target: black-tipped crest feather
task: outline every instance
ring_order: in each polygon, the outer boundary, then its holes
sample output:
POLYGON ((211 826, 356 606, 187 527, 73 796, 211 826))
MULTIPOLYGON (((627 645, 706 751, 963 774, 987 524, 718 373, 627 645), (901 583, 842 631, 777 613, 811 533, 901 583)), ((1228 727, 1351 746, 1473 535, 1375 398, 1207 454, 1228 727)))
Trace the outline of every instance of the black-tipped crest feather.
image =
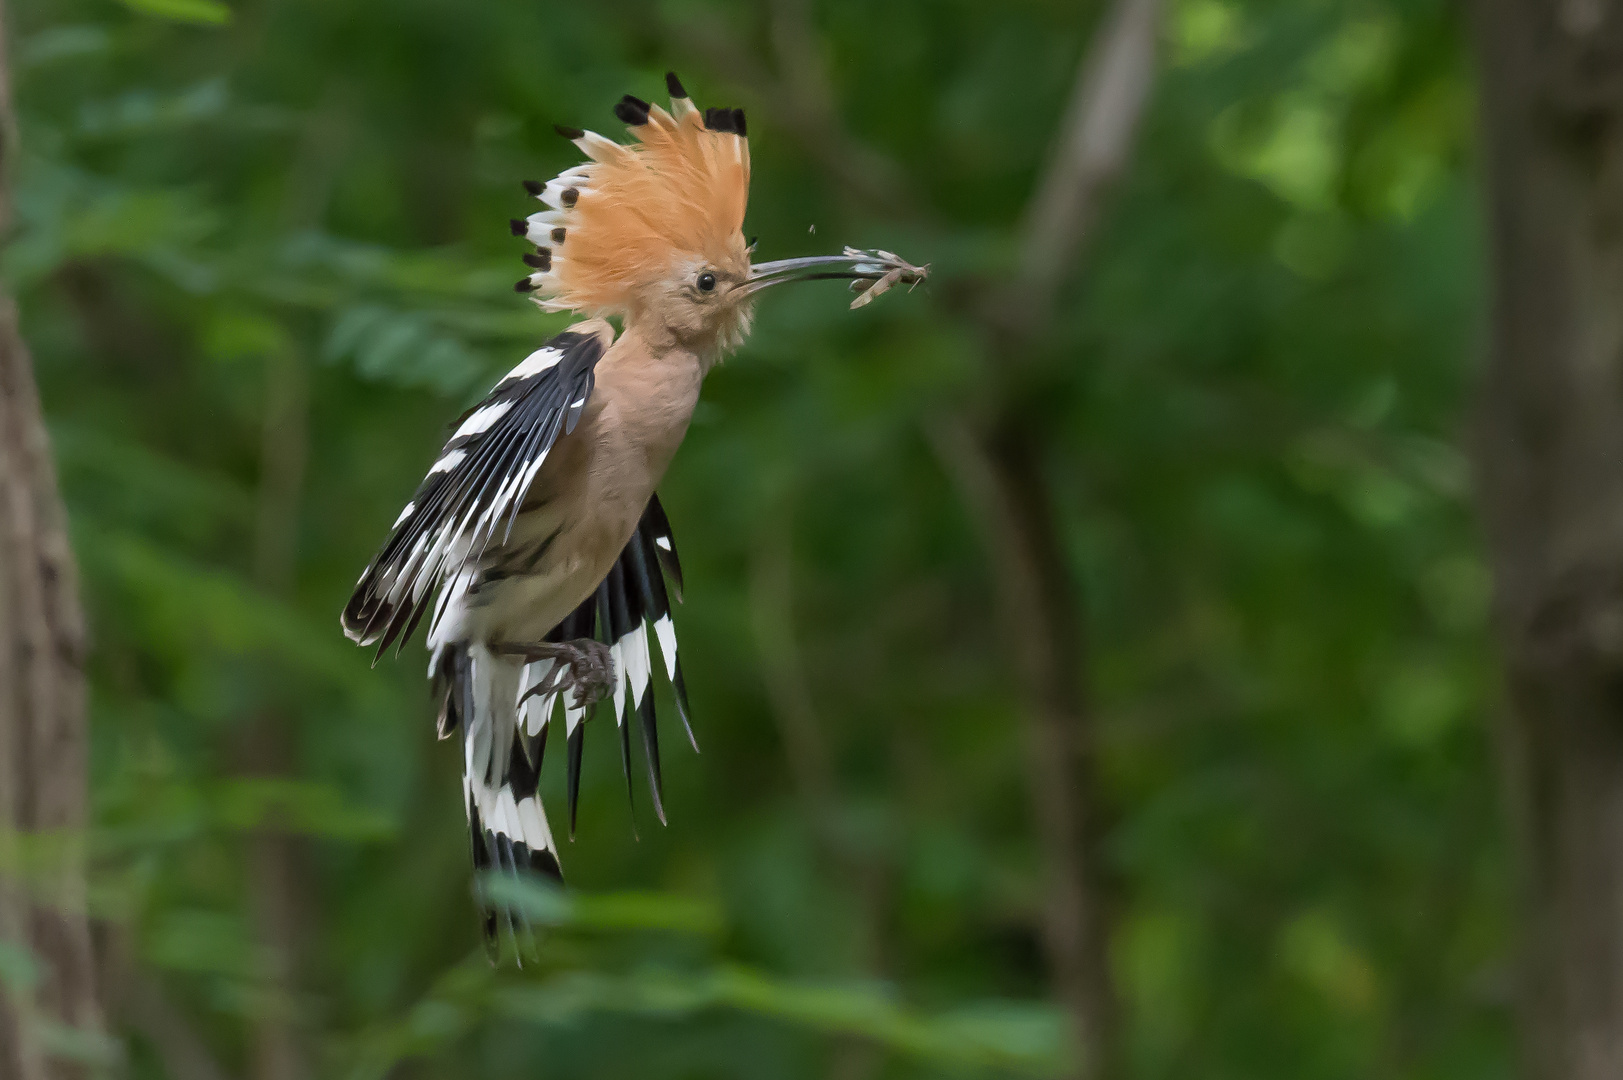
POLYGON ((647 123, 651 104, 628 94, 623 97, 621 101, 614 106, 614 113, 617 118, 629 126, 637 127, 647 123))

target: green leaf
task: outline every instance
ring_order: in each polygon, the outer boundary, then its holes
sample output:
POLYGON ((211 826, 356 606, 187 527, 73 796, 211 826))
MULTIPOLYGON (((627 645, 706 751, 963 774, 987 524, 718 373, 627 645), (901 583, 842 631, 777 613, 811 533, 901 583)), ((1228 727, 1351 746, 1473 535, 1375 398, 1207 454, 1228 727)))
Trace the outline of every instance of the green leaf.
POLYGON ((118 1065, 122 1060, 122 1043, 105 1033, 76 1027, 49 1020, 37 1021, 36 1032, 42 1046, 50 1056, 106 1070, 118 1065))
POLYGON ((538 925, 598 932, 618 932, 656 930, 710 937, 721 933, 722 917, 712 904, 693 898, 670 893, 632 892, 593 894, 568 892, 538 878, 520 879, 492 873, 486 876, 484 885, 493 899, 516 907, 538 925))
POLYGON ((497 992, 494 1004, 510 1017, 546 1024, 569 1024, 594 1011, 673 1018, 722 1007, 765 1016, 827 1034, 863 1038, 901 1054, 954 1067, 1001 1069, 1037 1076, 1059 1075, 1067 1063, 1063 1024, 1053 1006, 1007 1002, 983 1003, 942 1015, 919 1014, 899 1002, 890 987, 871 982, 813 983, 785 979, 742 965, 728 964, 693 971, 650 966, 622 976, 583 971, 568 972, 538 984, 510 987, 497 992))
POLYGON ((231 11, 227 6, 214 0, 121 0, 130 8, 141 13, 180 22, 205 25, 224 25, 231 20, 231 11))
POLYGON ((216 814, 220 823, 236 829, 247 830, 269 826, 300 834, 355 841, 379 840, 391 836, 394 831, 392 821, 375 811, 350 805, 341 792, 328 784, 277 777, 254 777, 220 781, 216 790, 216 814))
POLYGON ((40 976, 39 965, 31 951, 24 946, 13 942, 0 940, 0 986, 10 991, 29 992, 38 984, 40 976))

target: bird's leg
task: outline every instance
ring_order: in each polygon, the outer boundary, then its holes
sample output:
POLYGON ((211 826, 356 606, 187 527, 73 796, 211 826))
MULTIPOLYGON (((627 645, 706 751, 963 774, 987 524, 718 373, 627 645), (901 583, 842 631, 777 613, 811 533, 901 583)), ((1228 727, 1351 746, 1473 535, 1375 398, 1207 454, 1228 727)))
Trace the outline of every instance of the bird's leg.
POLYGON ((610 647, 589 637, 565 642, 543 642, 519 645, 501 645, 492 650, 502 654, 519 656, 530 662, 546 659, 554 660, 554 667, 537 685, 526 692, 525 697, 574 690, 574 708, 584 708, 607 696, 613 690, 615 674, 610 647))

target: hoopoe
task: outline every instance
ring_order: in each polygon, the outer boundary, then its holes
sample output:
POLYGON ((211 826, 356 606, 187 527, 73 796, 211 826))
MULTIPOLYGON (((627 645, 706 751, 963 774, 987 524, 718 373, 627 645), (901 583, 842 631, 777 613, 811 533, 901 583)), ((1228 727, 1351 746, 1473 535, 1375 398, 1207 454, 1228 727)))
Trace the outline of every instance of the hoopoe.
MULTIPOLYGON (((537 248, 522 257, 533 272, 516 285, 543 309, 587 316, 526 357, 462 418, 358 584, 342 616, 343 631, 360 645, 403 646, 428 611, 429 674, 442 740, 460 732, 464 748, 464 799, 476 871, 535 872, 562 881, 559 850, 536 789, 547 737, 563 711, 570 835, 576 823, 584 721, 600 699, 611 698, 629 794, 631 713, 637 714, 654 811, 664 821, 649 628, 657 642, 681 720, 696 751, 669 600, 681 595, 682 575, 670 526, 655 491, 689 425, 704 375, 749 332, 754 299, 762 290, 786 281, 849 278, 859 307, 896 283, 917 283, 928 273, 890 253, 857 251, 755 264, 742 230, 751 166, 742 109, 697 109, 673 72, 666 76, 670 111, 626 95, 613 110, 639 142, 630 146, 578 128, 557 128, 591 159, 526 189, 548 207, 510 225, 537 248)), ((498 932, 522 933, 522 917, 487 899, 483 918, 487 943, 498 948, 498 932)))

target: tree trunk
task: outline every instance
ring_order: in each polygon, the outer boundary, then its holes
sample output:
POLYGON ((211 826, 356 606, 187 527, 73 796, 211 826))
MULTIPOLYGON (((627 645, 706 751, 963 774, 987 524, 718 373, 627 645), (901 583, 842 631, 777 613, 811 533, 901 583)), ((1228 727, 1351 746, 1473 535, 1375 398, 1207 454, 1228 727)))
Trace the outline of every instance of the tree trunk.
MULTIPOLYGON (((0 296, 0 945, 26 949, 38 970, 38 980, 0 980, 0 1080, 42 1080, 79 1075, 77 1066, 47 1057, 41 1033, 68 1028, 85 1036, 78 1045, 92 1046, 101 1029, 94 954, 83 901, 82 839, 86 823, 85 635, 78 600, 76 574, 28 351, 19 333, 15 308, 8 297, 0 296), (50 833, 51 864, 22 887, 16 857, 22 840, 50 833)), ((6 52, 4 9, 0 5, 0 233, 9 228, 11 219, 9 176, 17 145, 6 52)))
POLYGON ((1479 0, 1475 9, 1492 258, 1491 339, 1474 440, 1480 505, 1496 582, 1495 617, 1504 655, 1507 698, 1504 746, 1511 810, 1522 858, 1526 918, 1517 992, 1525 1075, 1534 1080, 1612 1080, 1623 1075, 1623 6, 1614 0, 1479 0))
POLYGON ((85 911, 81 855, 86 816, 86 733, 83 676, 84 633, 79 610, 74 569, 28 353, 18 333, 13 304, 0 297, 0 944, 28 949, 41 974, 33 987, 14 981, 0 997, 0 1080, 31 1080, 74 1075, 73 1068, 45 1060, 39 1037, 44 1024, 63 1025, 94 1036, 101 1028, 91 937, 85 911), (15 874, 19 841, 51 832, 52 866, 29 880, 26 892, 15 874))

